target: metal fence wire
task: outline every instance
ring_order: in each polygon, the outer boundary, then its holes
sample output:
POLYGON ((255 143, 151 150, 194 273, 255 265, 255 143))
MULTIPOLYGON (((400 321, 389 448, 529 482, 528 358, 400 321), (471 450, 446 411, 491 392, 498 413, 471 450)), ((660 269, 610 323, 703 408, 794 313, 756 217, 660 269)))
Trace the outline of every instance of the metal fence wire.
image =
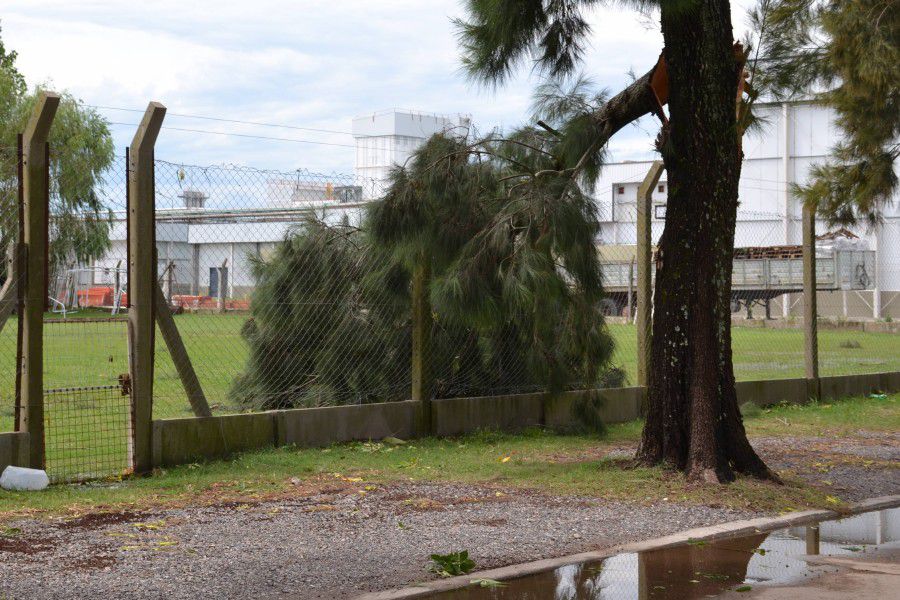
POLYGON ((120 476, 131 467, 129 447, 132 439, 132 425, 127 347, 127 322, 124 318, 92 317, 77 311, 65 319, 58 317, 46 319, 44 329, 44 410, 47 473, 55 481, 63 481, 120 476))
MULTIPOLYGON (((784 183, 756 180, 747 173, 741 180, 742 194, 769 197, 780 210, 766 211, 738 208, 732 282, 732 344, 736 377, 741 381, 805 377, 804 356, 801 226, 799 204, 786 214, 783 209, 784 183)), ((900 337, 893 322, 897 317, 896 265, 886 263, 887 249, 900 245, 900 219, 889 211, 875 232, 863 224, 849 228, 831 227, 819 220, 816 225, 817 286, 819 373, 823 376, 896 371, 900 366, 900 337)), ((598 246, 607 296, 604 305, 608 326, 616 341, 613 363, 622 366, 632 382, 636 371, 636 334, 634 324, 637 278, 635 249, 637 230, 637 187, 647 174, 646 164, 620 165, 621 177, 608 189, 597 189, 596 199, 601 209, 602 231, 598 246)), ((652 244, 657 244, 665 224, 665 184, 653 192, 651 220, 652 244)))
MULTIPOLYGON (((365 215, 382 189, 378 182, 350 175, 271 171, 226 165, 202 167, 159 160, 155 161, 157 277, 191 367, 214 413, 404 400, 410 397, 412 328, 409 274, 387 252, 370 242, 365 215)), ((50 273, 48 287, 48 319, 83 322, 80 327, 45 326, 45 386, 50 389, 115 385, 118 376, 128 371, 124 326, 102 321, 128 312, 127 169, 121 156, 98 174, 51 169, 50 273), (72 211, 73 190, 91 190, 92 203, 72 211)), ((739 209, 732 292, 734 362, 738 380, 804 377, 802 266, 799 215, 739 209)), ((868 231, 835 232, 819 223, 817 249, 820 317, 819 351, 822 376, 900 370, 900 337, 885 323, 873 323, 875 248, 867 245, 868 231)), ((476 330, 435 311, 430 338, 433 393, 439 397, 519 393, 544 390, 523 358, 528 339, 506 323, 476 330)), ((646 166, 635 165, 632 174, 610 190, 597 190, 603 230, 598 245, 606 296, 602 310, 615 345, 609 372, 600 377, 602 387, 636 384, 636 198, 630 190, 646 176, 646 166)), ((170 352, 161 330, 156 333, 153 418, 194 415, 182 384, 183 360, 170 352)), ((12 313, 0 332, 0 430, 14 428, 17 317, 12 313)), ((0 240, 7 248, 18 236, 16 148, 0 148, 0 240)), ((665 204, 654 204, 651 224, 654 245, 665 226, 665 204)), ((896 218, 883 224, 880 245, 900 240, 896 218)), ((898 293, 882 291, 882 307, 887 315, 898 293)))
POLYGON ((49 476, 56 482, 120 476, 131 469, 132 419, 128 349, 127 321, 117 308, 115 295, 105 283, 116 279, 102 261, 120 227, 113 215, 125 212, 125 164, 116 158, 102 169, 76 168, 62 160, 51 147, 49 176, 48 257, 43 338, 43 380, 44 390, 45 460, 49 476))
POLYGON ((121 385, 112 385, 73 387, 46 390, 44 396, 46 451, 46 469, 51 481, 60 482, 113 477, 125 475, 131 471, 132 415, 131 401, 126 382, 121 385))
MULTIPOLYGON (((409 297, 376 284, 377 275, 390 269, 388 257, 371 246, 365 230, 365 205, 374 196, 374 182, 344 175, 320 175, 301 171, 289 173, 234 167, 196 167, 156 160, 158 274, 164 296, 176 314, 175 322, 205 395, 214 411, 255 410, 399 400, 408 398, 410 383, 409 297)), ((167 347, 157 342, 154 417, 188 414, 185 395, 167 347)), ((117 239, 112 248, 125 249, 117 239)))

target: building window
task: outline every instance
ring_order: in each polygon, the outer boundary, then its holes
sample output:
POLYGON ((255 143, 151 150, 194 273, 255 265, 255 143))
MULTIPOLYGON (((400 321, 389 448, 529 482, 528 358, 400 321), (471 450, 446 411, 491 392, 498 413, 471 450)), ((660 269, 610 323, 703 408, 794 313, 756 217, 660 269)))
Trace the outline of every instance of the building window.
POLYGON ((665 185, 662 184, 658 186, 658 192, 662 193, 665 192, 665 185))
POLYGON ((624 186, 619 186, 617 189, 617 193, 621 195, 624 194, 625 190, 624 186))

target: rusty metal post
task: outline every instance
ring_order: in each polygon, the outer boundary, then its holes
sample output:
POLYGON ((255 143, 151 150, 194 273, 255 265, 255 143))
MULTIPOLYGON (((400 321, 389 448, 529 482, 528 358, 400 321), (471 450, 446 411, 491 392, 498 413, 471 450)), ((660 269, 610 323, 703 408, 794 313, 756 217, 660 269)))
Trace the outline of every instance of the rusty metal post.
POLYGON ((227 299, 226 301, 227 288, 226 279, 227 275, 228 259, 226 258, 218 269, 217 309, 218 313, 225 313, 227 309, 227 299))

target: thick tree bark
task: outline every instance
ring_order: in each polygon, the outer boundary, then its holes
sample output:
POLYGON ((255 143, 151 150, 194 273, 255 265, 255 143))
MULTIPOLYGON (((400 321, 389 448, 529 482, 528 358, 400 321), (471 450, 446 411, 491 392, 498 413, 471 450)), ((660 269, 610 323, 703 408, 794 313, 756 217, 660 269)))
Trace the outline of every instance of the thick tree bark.
POLYGON ((661 149, 668 177, 668 199, 666 225, 659 245, 655 296, 648 413, 638 457, 647 464, 664 463, 687 472, 691 478, 706 481, 731 481, 737 471, 764 478, 777 479, 752 449, 746 436, 736 398, 730 331, 730 287, 741 161, 735 111, 737 77, 728 0, 692 0, 661 3, 661 19, 668 76, 670 121, 663 136, 661 149))

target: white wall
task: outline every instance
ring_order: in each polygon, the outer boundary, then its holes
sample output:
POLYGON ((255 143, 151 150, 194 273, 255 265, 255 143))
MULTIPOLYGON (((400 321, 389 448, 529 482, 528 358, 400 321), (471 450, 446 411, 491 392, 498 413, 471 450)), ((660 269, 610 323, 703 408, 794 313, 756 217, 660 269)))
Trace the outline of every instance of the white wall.
POLYGON ((392 167, 405 164, 414 151, 433 135, 440 132, 455 132, 464 133, 468 126, 468 117, 461 115, 454 116, 423 113, 405 110, 387 110, 354 118, 352 122, 352 132, 356 142, 356 157, 355 172, 358 177, 375 180, 374 189, 363 189, 364 199, 380 197, 386 188, 386 180, 392 167))
MULTIPOLYGON (((801 212, 800 204, 789 192, 791 182, 804 183, 808 180, 810 166, 825 161, 840 132, 833 124, 833 114, 829 109, 807 103, 797 103, 786 107, 780 104, 762 106, 760 112, 765 124, 760 130, 748 133, 742 146, 745 155, 739 189, 740 201, 736 239, 737 246, 753 246, 799 244, 802 238, 799 223, 801 212)), ((638 186, 652 164, 648 161, 608 164, 603 170, 595 195, 602 218, 601 239, 604 244, 635 244, 635 205, 638 186)), ((869 242, 870 248, 878 250, 878 278, 880 289, 885 292, 900 292, 900 198, 885 210, 885 223, 877 232, 868 230, 864 224, 851 229, 869 242)), ((653 240, 657 242, 664 226, 664 220, 653 219, 653 240)), ((653 201, 655 205, 664 204, 666 195, 654 190, 653 201)), ((820 234, 829 230, 823 221, 816 225, 820 234)), ((664 174, 660 183, 665 185, 666 179, 664 174)))
POLYGON ((223 261, 227 260, 229 290, 225 293, 229 297, 246 295, 246 289, 255 285, 248 256, 256 256, 258 247, 256 243, 212 243, 199 245, 198 277, 199 291, 202 296, 208 293, 210 278, 210 269, 222 267, 223 261))

